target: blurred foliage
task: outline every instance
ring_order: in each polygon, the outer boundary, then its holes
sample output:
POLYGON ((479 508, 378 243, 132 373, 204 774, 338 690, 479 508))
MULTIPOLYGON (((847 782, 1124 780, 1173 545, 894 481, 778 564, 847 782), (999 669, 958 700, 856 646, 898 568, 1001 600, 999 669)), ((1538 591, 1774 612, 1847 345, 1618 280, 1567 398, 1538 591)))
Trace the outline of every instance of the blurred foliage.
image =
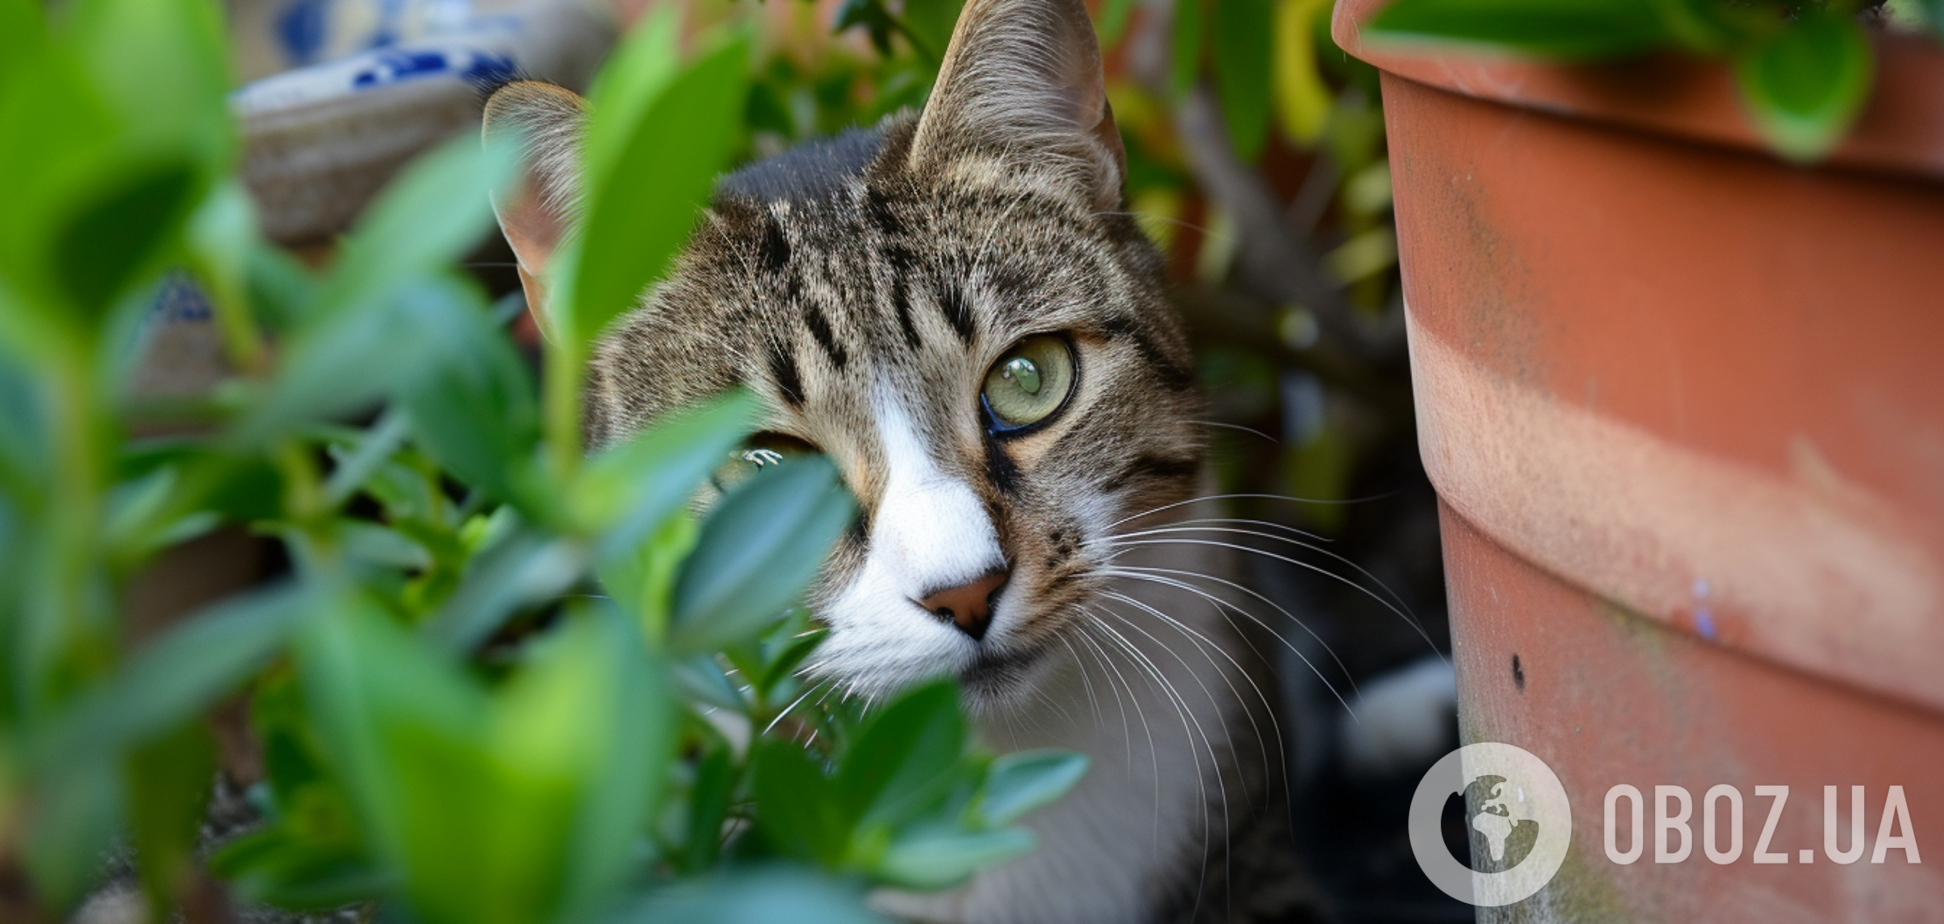
MULTIPOLYGON (((1455 42, 1568 61, 1626 58, 1666 49, 1731 61, 1740 96, 1759 132, 1777 153, 1797 161, 1814 161, 1826 155, 1845 135, 1866 103, 1872 79, 1872 50, 1861 16, 1877 14, 1882 0, 1442 0, 1399 0, 1384 7, 1363 31, 1371 42, 1455 42)), ((1895 4, 1896 19, 1930 27, 1944 40, 1944 6, 1932 0, 1895 4)))
POLYGON ((264 243, 239 182, 219 13, 207 0, 0 1, 0 167, 18 186, 0 230, 0 919, 58 920, 98 881, 118 834, 134 849, 154 918, 222 919, 206 900, 214 875, 236 900, 303 910, 382 902, 393 916, 427 922, 863 920, 862 890, 875 884, 938 889, 1032 847, 1016 820, 1074 784, 1085 761, 1059 752, 992 757, 972 745, 951 686, 924 686, 870 711, 796 676, 821 637, 794 601, 855 509, 823 459, 762 467, 697 518, 695 488, 736 454, 755 405, 737 394, 586 459, 581 456, 577 374, 593 335, 660 272, 739 137, 753 39, 745 29, 707 31, 684 58, 667 14, 637 27, 599 81, 588 165, 597 236, 559 261, 560 308, 539 389, 482 288, 455 265, 491 228, 487 192, 510 180, 512 153, 462 137, 407 167, 318 273, 264 243), (191 285, 206 298, 235 374, 205 394, 160 398, 130 384, 158 297, 191 285), (238 534, 261 536, 289 561, 288 575, 185 615, 159 612, 130 587, 188 544, 238 534), (220 761, 262 821, 202 862, 198 831, 220 761))

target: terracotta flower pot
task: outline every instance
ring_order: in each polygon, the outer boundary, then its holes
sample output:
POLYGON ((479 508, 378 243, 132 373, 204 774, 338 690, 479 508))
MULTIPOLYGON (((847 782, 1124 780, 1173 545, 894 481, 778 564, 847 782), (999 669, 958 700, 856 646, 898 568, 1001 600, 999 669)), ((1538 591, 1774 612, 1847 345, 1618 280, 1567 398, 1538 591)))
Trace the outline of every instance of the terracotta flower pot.
MULTIPOLYGON (((1333 24, 1338 45, 1381 69, 1423 460, 1441 499, 1463 738, 1514 743, 1545 759, 1568 789, 1574 837, 1562 872, 1539 894, 1481 919, 1601 921, 1944 921, 1944 51, 1914 37, 1879 41, 1876 91, 1852 137, 1821 167, 1792 167, 1765 152, 1742 115, 1725 69, 1681 59, 1576 69, 1430 50, 1367 49, 1358 32, 1381 0, 1341 0, 1333 24), (1824 786, 1839 787, 1838 856, 1851 846, 1850 786, 1865 786, 1864 838, 1876 843, 1890 786, 1902 786, 1922 863, 1900 849, 1839 864, 1825 852, 1824 786), (1719 783, 1736 787, 1745 804, 1740 858, 1722 865, 1704 856, 1703 796, 1719 783), (1683 787, 1692 796, 1692 852, 1683 862, 1655 863, 1655 785, 1683 787), (1608 858, 1605 796, 1619 783, 1645 794, 1645 831, 1632 831, 1626 799, 1617 803, 1617 848, 1648 837, 1641 859, 1627 866, 1608 858), (1787 862, 1756 864, 1753 856, 1772 802, 1756 786, 1790 787, 1765 852, 1787 862)), ((1715 846, 1730 847, 1724 795, 1715 846)))

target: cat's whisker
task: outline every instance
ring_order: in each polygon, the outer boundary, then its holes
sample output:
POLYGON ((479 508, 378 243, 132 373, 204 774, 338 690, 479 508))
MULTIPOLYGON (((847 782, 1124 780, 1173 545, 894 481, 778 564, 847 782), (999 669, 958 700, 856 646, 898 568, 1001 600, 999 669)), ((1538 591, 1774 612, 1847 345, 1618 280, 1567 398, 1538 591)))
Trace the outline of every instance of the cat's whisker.
MULTIPOLYGON (((1126 764, 1132 764, 1132 741, 1125 701, 1122 697, 1120 687, 1114 684, 1114 677, 1108 673, 1104 678, 1115 698, 1120 717, 1124 741, 1126 764)), ((1085 620, 1093 618, 1083 607, 1074 604, 1073 609, 1082 621, 1072 624, 1075 635, 1083 645, 1087 646, 1089 655, 1099 660, 1098 650, 1085 633, 1085 620)), ((1103 670, 1107 670, 1107 665, 1102 664, 1103 670)), ((1061 634, 1064 641, 1065 632, 1061 634)))
POLYGON ((1213 428, 1234 430, 1256 436, 1273 444, 1280 445, 1281 441, 1275 437, 1256 429, 1237 424, 1225 422, 1196 420, 1189 420, 1188 423, 1213 428))
MULTIPOLYGON (((1248 492, 1202 495, 1162 505, 1129 515, 1106 526, 1108 530, 1135 520, 1185 506, 1211 501, 1234 500, 1268 500, 1288 503, 1318 505, 1345 505, 1368 502, 1392 496, 1398 492, 1392 491, 1366 497, 1339 499, 1306 498, 1287 495, 1248 492)), ((1323 541, 1330 541, 1318 536, 1323 541)))
POLYGON ((1210 580, 1243 593, 1269 606, 1320 644, 1340 669, 1347 671, 1340 659, 1326 642, 1303 621, 1272 600, 1238 583, 1200 572, 1145 566, 1118 564, 1103 568, 1100 573, 1105 576, 1149 581, 1195 593, 1245 617, 1273 636, 1294 654, 1309 663, 1304 653, 1266 621, 1231 601, 1217 597, 1205 589, 1174 578, 1159 577, 1163 575, 1210 580))
MULTIPOLYGON (((1279 723, 1274 716, 1275 706, 1246 669, 1222 648, 1203 634, 1177 619, 1138 599, 1113 591, 1106 591, 1105 596, 1133 605, 1149 613, 1190 640, 1196 651, 1202 654, 1222 677, 1230 692, 1238 702, 1242 699, 1242 694, 1208 652, 1212 651, 1219 655, 1243 677, 1265 708, 1276 742, 1276 754, 1283 754, 1284 743, 1279 723)), ((1244 713, 1257 739, 1258 750, 1262 751, 1264 778, 1272 778, 1274 774, 1269 762, 1269 752, 1253 710, 1244 708, 1244 713)), ((1236 754, 1232 739, 1229 743, 1231 754, 1240 765, 1240 756, 1236 754)))
MULTIPOLYGON (((1184 732, 1192 725, 1193 732, 1188 734, 1191 745, 1198 734, 1207 754, 1216 784, 1221 808, 1225 843, 1224 855, 1225 871, 1228 860, 1227 835, 1229 816, 1226 786, 1219 769, 1220 762, 1209 735, 1194 716, 1192 708, 1186 699, 1151 659, 1112 627, 1102 623, 1106 629, 1122 642, 1124 648, 1158 680, 1167 693, 1178 714, 1184 721, 1184 732)), ((1163 643, 1124 615, 1103 606, 1101 611, 1111 616, 1165 650, 1193 674, 1188 664, 1163 643)), ((1194 764, 1202 806, 1208 803, 1207 778, 1198 759, 1194 764)), ((1212 822, 1205 809, 1202 813, 1202 843, 1206 845, 1213 841, 1212 822)), ((1207 868, 1207 851, 1203 849, 1201 877, 1197 885, 1197 907, 1205 889, 1207 868)), ((1197 676, 1196 682, 1212 703, 1215 698, 1197 676)), ((1231 757, 1240 763, 1230 740, 1231 757)))
MULTIPOLYGON (((1198 735, 1213 762, 1215 757, 1211 741, 1194 717, 1186 699, 1152 660, 1127 638, 1104 621, 1097 621, 1095 625, 1106 631, 1108 636, 1161 691, 1182 722, 1184 733, 1192 747, 1198 735)), ((1195 761, 1194 766, 1198 788, 1203 804, 1207 803, 1208 790, 1200 761, 1195 761)), ((1128 623, 1125 617, 1102 606, 1099 611, 1115 617, 1124 623, 1128 623)), ((1203 838, 1208 839, 1207 819, 1204 814, 1203 838)))
POLYGON ((1390 596, 1391 600, 1406 611, 1413 626, 1418 624, 1408 605, 1396 591, 1351 559, 1305 540, 1328 541, 1324 538, 1296 528, 1264 521, 1233 518, 1200 518, 1113 536, 1108 540, 1195 532, 1207 532, 1245 535, 1288 544, 1312 551, 1349 566, 1390 596), (1264 532, 1256 529, 1243 529, 1240 525, 1256 525, 1276 528, 1303 538, 1299 539, 1284 534, 1264 532), (1206 525, 1202 524, 1242 524, 1238 525, 1206 525))
POLYGON ((1098 726, 1103 722, 1096 696, 1084 663, 1080 661, 1079 654, 1062 633, 1054 636, 1068 651, 1072 660, 1080 674, 1084 691, 1089 701, 1090 711, 1094 725, 1098 726))
POLYGON ((822 682, 809 686, 803 694, 777 713, 764 728, 761 734, 766 735, 798 706, 813 693, 822 682))
POLYGON ((1373 599, 1411 626, 1432 650, 1436 652, 1436 647, 1422 627, 1415 619, 1390 601, 1350 579, 1314 564, 1246 545, 1215 540, 1188 538, 1160 538, 1112 543, 1122 547, 1179 545, 1211 546, 1231 549, 1274 559, 1312 571, 1353 588, 1373 599))
MULTIPOLYGON (((1215 703, 1218 699, 1201 678, 1198 672, 1171 647, 1167 645, 1124 615, 1110 610, 1109 613, 1152 642, 1177 661, 1190 674, 1208 702, 1215 703)), ((1206 642, 1206 638, 1150 605, 1118 592, 1108 591, 1102 594, 1108 598, 1133 605, 1149 613, 1166 624, 1190 633, 1206 642)), ((1238 701, 1242 698, 1239 691, 1215 662, 1209 657, 1210 666, 1215 667, 1232 694, 1238 701)), ((1240 755, 1235 749, 1232 738, 1225 736, 1225 742, 1235 763, 1240 764, 1240 755)), ((1213 760, 1212 743, 1204 731, 1203 738, 1209 745, 1213 760)), ((1262 743, 1257 729, 1258 741, 1262 743)), ((1250 719, 1252 726, 1254 722, 1252 715, 1250 719)), ((1198 644, 1196 650, 1200 652, 1198 644)))
MULTIPOLYGON (((1141 704, 1141 699, 1119 665, 1107 652, 1107 637, 1103 634, 1096 639, 1084 632, 1081 636, 1095 652, 1102 663, 1126 690, 1148 743, 1151 766, 1151 781, 1153 788, 1152 838, 1155 849, 1159 850, 1160 814, 1160 785, 1159 752, 1150 723, 1141 704)), ((1077 624, 1084 629, 1093 629, 1098 634, 1105 624, 1091 608, 1085 608, 1088 619, 1077 624)))
MULTIPOLYGON (((1198 517, 1171 521, 1148 529, 1210 524, 1259 527, 1274 530, 1276 535, 1297 537, 1315 543, 1329 543, 1333 541, 1328 537, 1286 524, 1263 520, 1234 517, 1198 517)), ((1127 536, 1135 533, 1114 534, 1118 536, 1127 536)))
POLYGON ((1331 647, 1313 630, 1283 607, 1266 597, 1237 583, 1210 575, 1182 570, 1124 565, 1101 573, 1133 580, 1144 580, 1194 593, 1244 616, 1272 635, 1302 661, 1344 707, 1347 712, 1351 711, 1346 699, 1303 652, 1261 618, 1250 612, 1201 588, 1167 575, 1176 575, 1214 581, 1244 593, 1268 605, 1307 633, 1322 646, 1345 676, 1355 695, 1357 687, 1347 668, 1331 647))
MULTIPOLYGON (((1033 685, 1028 691, 1036 698, 1059 713, 1061 717, 1070 724, 1073 722, 1073 717, 1062 705, 1047 695, 1045 691, 1033 685)), ((1035 730, 1045 733, 1045 729, 1040 725, 1037 719, 1028 714, 1024 717, 1034 724, 1035 730)))

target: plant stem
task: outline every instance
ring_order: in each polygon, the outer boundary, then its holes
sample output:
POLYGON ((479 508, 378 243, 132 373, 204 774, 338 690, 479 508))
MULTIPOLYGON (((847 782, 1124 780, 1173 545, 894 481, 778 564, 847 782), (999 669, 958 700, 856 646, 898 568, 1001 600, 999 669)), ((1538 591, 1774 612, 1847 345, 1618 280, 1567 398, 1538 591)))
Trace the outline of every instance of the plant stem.
POLYGON ((22 647, 26 702, 37 705, 59 697, 61 691, 51 688, 87 678, 107 668, 114 651, 106 634, 110 597, 98 550, 98 531, 104 519, 102 473, 103 436, 90 337, 63 337, 50 369, 50 427, 52 431, 52 491, 47 504, 39 511, 45 525, 48 556, 39 619, 29 619, 22 647))
POLYGON ((585 348, 578 345, 577 338, 561 335, 548 340, 548 348, 543 359, 543 405, 547 460, 551 475, 560 484, 568 483, 577 468, 582 451, 581 438, 581 370, 585 360, 585 348))
POLYGON ((334 508, 328 501, 317 465, 304 444, 294 438, 278 442, 274 450, 274 463, 284 482, 287 519, 294 532, 290 539, 301 540, 292 543, 300 569, 328 575, 337 571, 336 537, 330 526, 334 508))

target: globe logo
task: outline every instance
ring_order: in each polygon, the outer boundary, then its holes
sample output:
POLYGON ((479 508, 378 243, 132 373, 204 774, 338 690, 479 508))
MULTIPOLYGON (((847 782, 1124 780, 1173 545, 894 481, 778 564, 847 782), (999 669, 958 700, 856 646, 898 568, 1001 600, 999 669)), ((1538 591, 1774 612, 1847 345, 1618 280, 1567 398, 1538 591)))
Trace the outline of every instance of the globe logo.
POLYGON ((1528 857, 1539 833, 1539 821, 1525 816, 1526 805, 1508 793, 1508 780, 1498 775, 1485 775, 1473 779, 1463 792, 1472 847, 1471 868, 1478 872, 1499 872, 1514 867, 1528 857))
POLYGON ((1476 906, 1497 907, 1524 900, 1540 890, 1558 873, 1571 842, 1571 808, 1563 787, 1549 767, 1533 754, 1513 745, 1487 742, 1464 746, 1440 759, 1426 774, 1414 794, 1407 826, 1415 858, 1429 879, 1450 896, 1476 906), (1471 853, 1469 866, 1453 857, 1443 839, 1439 826, 1445 802, 1452 794, 1462 796, 1471 853))

